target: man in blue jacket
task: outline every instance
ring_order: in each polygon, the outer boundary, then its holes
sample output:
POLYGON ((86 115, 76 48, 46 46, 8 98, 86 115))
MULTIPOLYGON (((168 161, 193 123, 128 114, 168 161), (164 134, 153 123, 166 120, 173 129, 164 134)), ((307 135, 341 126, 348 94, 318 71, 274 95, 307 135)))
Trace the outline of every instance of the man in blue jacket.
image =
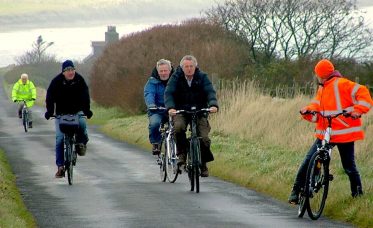
POLYGON ((159 109, 165 107, 164 102, 164 91, 170 76, 173 70, 170 61, 165 59, 160 59, 156 64, 156 66, 153 70, 151 75, 148 80, 144 88, 144 97, 146 105, 148 110, 149 126, 149 140, 152 145, 152 155, 159 155, 160 153, 161 134, 159 131, 160 125, 162 121, 166 121, 167 113, 165 109, 159 109))

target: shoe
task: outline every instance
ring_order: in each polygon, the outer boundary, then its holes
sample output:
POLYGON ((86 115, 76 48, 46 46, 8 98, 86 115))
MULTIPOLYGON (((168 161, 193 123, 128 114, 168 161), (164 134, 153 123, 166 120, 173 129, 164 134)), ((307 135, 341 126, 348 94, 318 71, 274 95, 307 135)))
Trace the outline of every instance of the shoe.
POLYGON ((58 170, 55 175, 56 178, 61 178, 65 177, 65 171, 63 166, 59 166, 58 169, 58 170))
POLYGON ((209 175, 208 168, 206 164, 202 164, 201 169, 201 177, 208 177, 209 175))
POLYGON ((352 195, 353 198, 357 198, 363 196, 364 194, 362 190, 362 187, 361 186, 357 186, 357 192, 353 192, 352 195))
POLYGON ((29 122, 29 128, 33 128, 32 123, 33 122, 29 122))
POLYGON ((155 144, 151 144, 153 145, 152 150, 152 154, 155 155, 159 155, 160 153, 160 144, 156 143, 153 143, 155 144))
POLYGON ((86 145, 82 143, 77 143, 75 146, 75 150, 78 155, 81 156, 85 156, 86 152, 86 145))
POLYGON ((295 204, 295 205, 299 203, 299 191, 293 188, 288 199, 288 202, 291 204, 295 204))
POLYGON ((185 164, 186 160, 186 155, 184 154, 179 154, 178 156, 178 160, 177 165, 180 166, 185 164))

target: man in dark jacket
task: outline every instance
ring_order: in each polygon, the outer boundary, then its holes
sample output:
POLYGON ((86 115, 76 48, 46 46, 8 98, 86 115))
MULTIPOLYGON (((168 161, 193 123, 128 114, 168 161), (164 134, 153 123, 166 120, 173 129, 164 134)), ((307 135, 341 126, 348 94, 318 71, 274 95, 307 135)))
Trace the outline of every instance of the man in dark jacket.
POLYGON ((151 75, 148 80, 144 88, 144 97, 146 105, 148 110, 149 126, 149 140, 152 145, 152 155, 159 155, 160 153, 161 134, 159 130, 162 121, 166 122, 167 118, 167 114, 166 110, 158 109, 165 107, 164 102, 164 91, 170 76, 173 70, 170 61, 165 59, 160 59, 156 64, 156 66, 153 70, 151 75))
MULTIPOLYGON (((59 116, 65 114, 76 114, 80 115, 79 122, 80 127, 76 135, 76 150, 79 156, 84 156, 86 151, 86 145, 88 141, 88 136, 85 119, 83 115, 87 116, 88 119, 92 117, 93 113, 90 109, 90 97, 88 87, 83 77, 75 71, 74 63, 70 60, 66 60, 62 65, 62 72, 55 77, 51 82, 48 88, 46 96, 46 105, 47 111, 44 118, 48 119, 53 116, 59 116)), ((55 175, 56 178, 64 177, 64 151, 63 138, 64 136, 59 127, 59 120, 57 117, 55 122, 56 134, 56 164, 58 168, 57 172, 55 175)))
MULTIPOLYGON (((197 61, 195 57, 191 55, 186 55, 181 59, 180 64, 175 73, 171 77, 166 88, 165 95, 165 104, 168 111, 169 115, 174 116, 175 135, 176 139, 179 160, 178 164, 181 165, 185 163, 186 157, 186 153, 188 149, 188 142, 186 139, 186 130, 191 118, 187 115, 175 115, 176 110, 191 110, 191 107, 196 107, 196 109, 209 108, 211 113, 216 113, 218 110, 218 104, 214 88, 206 73, 200 71, 197 65, 197 61)), ((198 116, 197 125, 197 130, 201 139, 201 158, 202 162, 201 173, 201 177, 206 177, 209 175, 206 163, 214 160, 214 158, 210 148, 211 141, 208 136, 211 128, 208 121, 207 115, 198 116)))

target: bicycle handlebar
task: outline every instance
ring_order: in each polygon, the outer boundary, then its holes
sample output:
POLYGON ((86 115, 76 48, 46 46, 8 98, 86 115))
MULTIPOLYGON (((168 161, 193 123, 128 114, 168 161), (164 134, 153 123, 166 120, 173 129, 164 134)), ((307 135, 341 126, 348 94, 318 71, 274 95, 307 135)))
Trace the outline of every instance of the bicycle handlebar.
POLYGON ((303 113, 303 112, 300 111, 300 114, 303 115, 311 114, 314 115, 319 114, 321 117, 326 118, 332 118, 330 119, 336 118, 341 115, 345 116, 346 117, 351 117, 351 113, 349 113, 345 110, 341 110, 343 111, 340 113, 328 115, 324 115, 324 114, 318 111, 311 111, 307 110, 307 111, 303 113))
POLYGON ((210 113, 211 111, 211 109, 209 108, 204 108, 197 110, 198 109, 194 110, 176 110, 175 114, 184 113, 191 114, 206 113, 210 113))
POLYGON ((162 110, 168 110, 164 107, 151 107, 147 109, 151 111, 162 110))

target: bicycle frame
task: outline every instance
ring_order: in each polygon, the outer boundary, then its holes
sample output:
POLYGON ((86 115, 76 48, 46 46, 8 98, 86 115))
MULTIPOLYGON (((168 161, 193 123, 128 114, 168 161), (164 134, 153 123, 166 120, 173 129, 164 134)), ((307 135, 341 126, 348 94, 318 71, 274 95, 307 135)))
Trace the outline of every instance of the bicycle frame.
POLYGON ((23 104, 21 112, 22 118, 22 122, 25 132, 28 132, 29 126, 29 111, 27 105, 27 101, 25 100, 20 100, 17 102, 23 102, 23 104))
POLYGON ((314 220, 318 219, 321 215, 325 205, 326 200, 328 193, 329 186, 329 182, 333 180, 333 175, 330 174, 329 167, 333 145, 330 143, 332 132, 332 119, 336 118, 341 115, 349 116, 345 110, 340 113, 332 115, 325 115, 320 112, 309 112, 304 114, 317 114, 321 117, 327 119, 328 125, 324 132, 322 141, 321 142, 321 146, 317 146, 317 150, 310 159, 307 170, 305 185, 303 189, 301 194, 299 207, 298 212, 298 217, 302 217, 306 209, 310 218, 314 220), (316 208, 313 208, 314 202, 320 197, 321 202, 316 204, 316 208), (318 194, 320 190, 322 190, 322 194, 318 194))
POLYGON ((197 122, 198 114, 209 113, 210 109, 206 108, 198 110, 193 106, 190 111, 183 110, 179 110, 175 113, 183 113, 190 114, 191 118, 189 130, 190 131, 189 144, 189 150, 187 156, 186 164, 185 168, 188 173, 189 181, 190 179, 191 189, 189 190, 193 191, 196 190, 196 193, 199 193, 199 179, 201 172, 201 166, 202 164, 201 159, 200 142, 200 138, 197 133, 197 122))

